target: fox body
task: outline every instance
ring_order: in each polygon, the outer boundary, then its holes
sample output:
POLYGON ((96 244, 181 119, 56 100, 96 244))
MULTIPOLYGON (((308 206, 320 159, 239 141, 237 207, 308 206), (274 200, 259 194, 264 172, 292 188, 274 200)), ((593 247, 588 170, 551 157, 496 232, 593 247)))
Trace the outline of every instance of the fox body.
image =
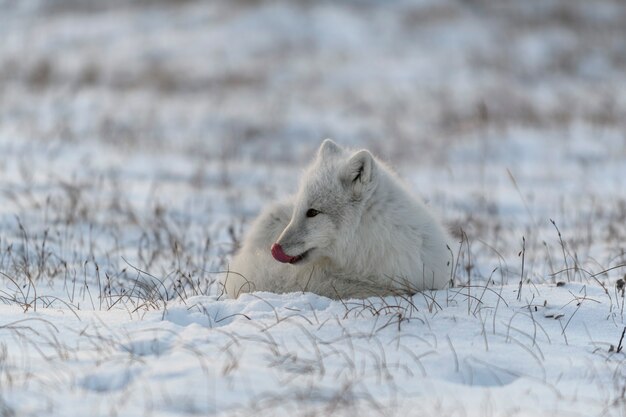
POLYGON ((240 293, 256 291, 285 292, 308 291, 332 298, 360 298, 398 294, 408 294, 427 289, 443 289, 451 278, 452 255, 449 236, 440 223, 421 201, 414 197, 393 172, 366 150, 351 152, 326 139, 322 144, 316 157, 303 176, 297 194, 268 208, 256 219, 223 280, 224 287, 229 296, 236 298, 240 293))

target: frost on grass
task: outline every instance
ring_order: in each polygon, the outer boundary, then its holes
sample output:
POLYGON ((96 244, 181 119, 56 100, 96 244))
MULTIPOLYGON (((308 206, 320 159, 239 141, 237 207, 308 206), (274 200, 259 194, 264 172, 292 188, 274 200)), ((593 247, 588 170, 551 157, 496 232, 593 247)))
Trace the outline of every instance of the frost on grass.
POLYGON ((626 228, 624 63, 625 11, 618 1, 529 3, 519 2, 350 2, 340 5, 304 2, 101 2, 64 0, 6 6, 0 16, 1 116, 0 125, 0 415, 82 416, 87 415, 445 415, 622 416, 626 414, 624 362, 624 289, 626 228), (366 147, 388 160, 427 202, 441 212, 457 238, 452 289, 400 298, 332 301, 312 294, 249 294, 236 301, 223 298, 218 283, 250 222, 262 206, 293 191, 303 162, 327 135, 346 145, 366 147))

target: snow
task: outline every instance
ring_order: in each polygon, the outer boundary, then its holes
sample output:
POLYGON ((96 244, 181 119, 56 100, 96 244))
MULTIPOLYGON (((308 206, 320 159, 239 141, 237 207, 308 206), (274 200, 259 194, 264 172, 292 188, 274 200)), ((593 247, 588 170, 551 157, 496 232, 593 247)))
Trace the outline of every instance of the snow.
POLYGON ((504 413, 516 412, 522 415, 593 415, 601 413, 612 401, 619 400, 612 391, 623 376, 623 355, 609 352, 609 345, 617 343, 623 326, 620 299, 596 286, 577 284, 522 288, 522 301, 517 301, 517 286, 474 287, 454 289, 399 299, 333 301, 311 294, 249 294, 237 300, 218 301, 214 296, 196 296, 172 305, 165 312, 151 311, 138 318, 119 311, 81 312, 76 316, 61 309, 42 309, 25 315, 12 307, 2 307, 4 342, 13 338, 20 342, 6 345, 4 376, 13 375, 3 397, 9 406, 35 414, 47 413, 52 402, 54 415, 117 414, 133 415, 148 407, 156 416, 195 413, 237 414, 241 409, 265 415, 286 415, 308 411, 346 413, 369 410, 402 413, 420 408, 425 414, 439 412, 483 415, 485 407, 504 413), (22 378, 30 378, 29 383, 17 390, 22 378))
POLYGON ((626 75, 623 70, 626 8, 615 0, 584 3, 556 0, 542 3, 403 0, 386 2, 218 1, 161 2, 64 0, 11 3, 0 0, 0 82, 0 416, 360 415, 479 416, 625 416, 624 293, 626 225, 626 75), (453 289, 385 299, 332 300, 309 293, 277 294, 257 292, 226 300, 218 283, 249 224, 264 206, 295 191, 301 171, 325 136, 347 146, 366 147, 385 159, 441 216, 458 239, 453 289))

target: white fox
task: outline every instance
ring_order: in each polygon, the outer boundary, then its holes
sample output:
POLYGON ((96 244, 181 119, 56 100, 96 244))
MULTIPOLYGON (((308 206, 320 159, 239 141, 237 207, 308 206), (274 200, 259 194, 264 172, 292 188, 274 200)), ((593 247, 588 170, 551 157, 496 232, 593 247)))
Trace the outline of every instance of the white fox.
POLYGON ((365 149, 351 153, 327 138, 322 144, 315 159, 303 176, 298 193, 285 201, 271 206, 256 219, 222 282, 226 293, 233 298, 244 292, 265 291, 280 293, 306 291, 332 298, 360 298, 398 294, 411 294, 421 290, 445 288, 451 279, 452 255, 449 236, 440 223, 421 201, 412 195, 391 170, 365 149))

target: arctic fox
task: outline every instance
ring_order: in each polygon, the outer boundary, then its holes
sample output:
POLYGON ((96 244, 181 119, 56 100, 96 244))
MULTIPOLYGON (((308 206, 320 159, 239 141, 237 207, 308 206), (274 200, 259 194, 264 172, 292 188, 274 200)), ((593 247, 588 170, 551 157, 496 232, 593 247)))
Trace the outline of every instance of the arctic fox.
POLYGON ((411 194, 391 170, 366 150, 349 152, 327 138, 320 147, 316 157, 303 176, 299 190, 296 195, 267 209, 256 219, 222 282, 227 294, 234 298, 245 292, 266 291, 279 293, 308 291, 332 298, 360 298, 398 294, 411 294, 421 290, 445 288, 451 277, 452 255, 449 236, 440 223, 424 204, 411 194))

